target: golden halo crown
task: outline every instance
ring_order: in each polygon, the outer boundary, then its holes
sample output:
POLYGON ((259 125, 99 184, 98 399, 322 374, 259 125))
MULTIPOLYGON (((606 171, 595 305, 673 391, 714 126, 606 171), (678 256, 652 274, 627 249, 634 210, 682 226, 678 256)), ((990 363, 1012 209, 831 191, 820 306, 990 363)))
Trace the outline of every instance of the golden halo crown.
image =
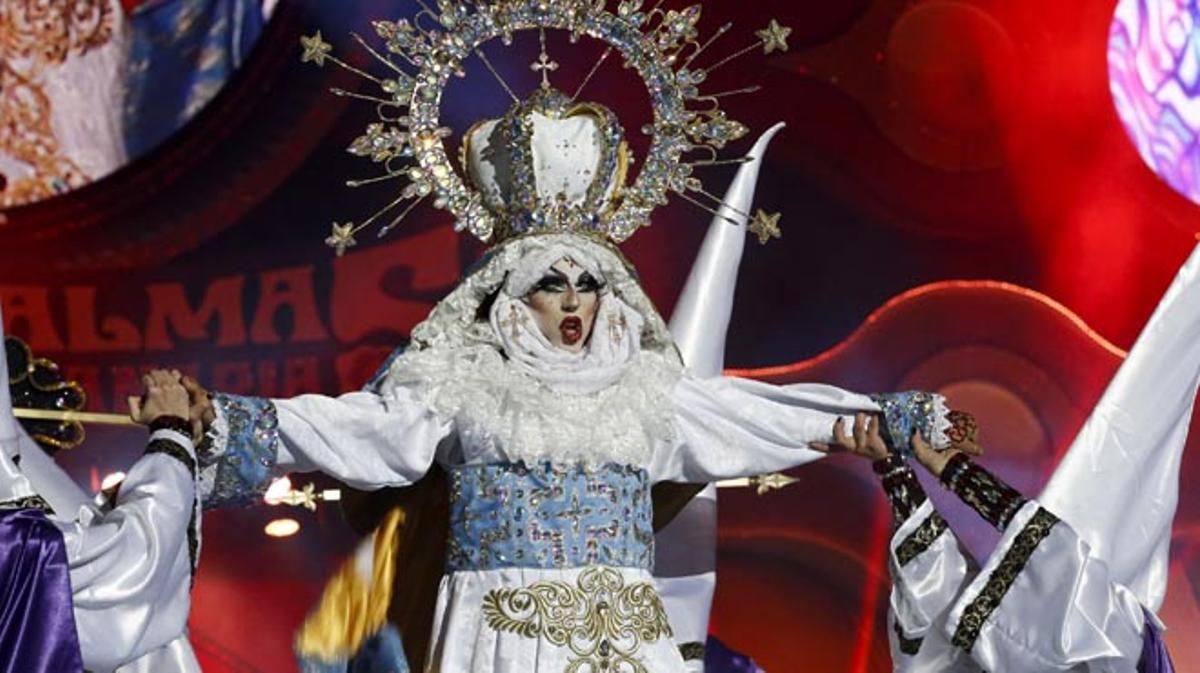
POLYGON ((457 227, 493 244, 514 235, 540 230, 579 231, 621 242, 649 223, 650 213, 673 193, 714 213, 720 203, 693 174, 694 167, 743 161, 717 159, 717 150, 748 132, 743 125, 726 117, 719 104, 724 96, 757 91, 757 86, 703 95, 698 88, 713 70, 760 47, 767 53, 786 50, 789 30, 772 20, 753 44, 707 66, 694 65, 697 58, 732 26, 725 24, 703 43, 698 38, 699 3, 680 10, 664 9, 662 0, 645 9, 642 0, 624 0, 611 12, 602 0, 481 0, 473 2, 437 0, 435 8, 420 0, 421 9, 411 20, 377 21, 372 25, 385 47, 379 51, 358 35, 352 36, 389 71, 383 76, 372 75, 337 58, 319 33, 301 38, 304 61, 322 65, 329 60, 375 83, 380 93, 367 94, 334 89, 335 94, 375 102, 378 117, 348 149, 383 166, 384 175, 346 183, 355 186, 399 178, 409 181, 393 202, 360 223, 335 224, 327 243, 341 253, 355 243, 355 234, 410 202, 380 230, 381 237, 397 225, 417 204, 432 196, 434 207, 451 211, 457 227), (650 147, 631 186, 623 184, 630 159, 616 117, 600 104, 575 102, 600 65, 615 51, 640 76, 649 92, 653 121, 641 130, 651 136, 650 147), (453 133, 439 122, 442 93, 451 76, 465 77, 464 63, 474 56, 480 60, 514 102, 505 118, 474 125, 463 141, 465 180, 452 163, 444 141, 453 133), (568 30, 573 44, 582 35, 605 42, 607 48, 571 97, 550 89, 548 74, 559 66, 546 53, 545 30, 568 30), (511 46, 515 33, 538 30, 542 49, 531 69, 541 72, 542 88, 524 100, 517 97, 480 48, 494 39, 511 46), (584 137, 584 154, 549 151, 542 139, 567 134, 573 129, 584 137), (485 157, 480 146, 492 148, 492 157, 485 157), (564 184, 552 181, 574 173, 564 184))
POLYGON ((469 185, 480 192, 484 205, 497 221, 492 239, 498 242, 509 237, 536 231, 583 231, 606 236, 623 187, 630 157, 616 114, 595 103, 577 103, 554 89, 540 89, 523 102, 515 103, 503 118, 478 122, 463 136, 462 161, 469 185))

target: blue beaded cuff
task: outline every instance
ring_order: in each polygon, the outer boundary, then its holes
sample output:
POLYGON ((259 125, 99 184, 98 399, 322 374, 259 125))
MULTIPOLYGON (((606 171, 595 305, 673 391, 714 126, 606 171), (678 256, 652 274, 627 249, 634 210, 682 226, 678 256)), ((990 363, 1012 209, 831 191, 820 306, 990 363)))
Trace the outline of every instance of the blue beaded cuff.
POLYGON ((450 526, 447 559, 448 572, 510 568, 568 568, 598 565, 651 569, 654 558, 651 491, 646 471, 634 467, 611 464, 596 468, 577 465, 568 467, 542 463, 529 467, 522 463, 459 465, 450 470, 450 526))
POLYGON ((925 391, 907 391, 896 393, 875 394, 870 396, 882 409, 883 422, 882 435, 891 450, 905 460, 912 455, 911 438, 915 431, 920 431, 922 437, 933 446, 942 442, 933 436, 937 423, 936 415, 939 407, 936 396, 925 391))
POLYGON ((216 437, 210 448, 205 442, 206 449, 199 457, 202 466, 201 477, 202 498, 205 509, 234 506, 248 506, 258 502, 274 475, 279 445, 278 422, 274 403, 267 399, 214 393, 212 401, 219 418, 224 419, 222 436, 216 437))

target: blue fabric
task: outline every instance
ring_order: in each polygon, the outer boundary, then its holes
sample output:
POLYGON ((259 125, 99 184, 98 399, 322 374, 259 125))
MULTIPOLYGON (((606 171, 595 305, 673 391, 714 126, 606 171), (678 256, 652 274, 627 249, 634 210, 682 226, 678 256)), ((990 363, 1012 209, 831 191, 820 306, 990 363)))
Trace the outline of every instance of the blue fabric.
POLYGON ((923 439, 933 444, 932 437, 935 410, 934 397, 931 393, 920 391, 907 391, 907 392, 876 394, 870 396, 882 409, 884 424, 882 434, 890 449, 905 458, 912 456, 911 439, 914 432, 919 430, 923 439))
POLYGON ((359 650, 348 660, 333 662, 323 662, 315 659, 299 657, 298 666, 301 673, 409 673, 410 669, 404 653, 400 634, 393 625, 388 624, 365 641, 359 650))
POLYGON ((450 506, 450 530, 447 554, 448 572, 510 568, 565 568, 598 565, 651 569, 654 555, 651 491, 646 471, 634 467, 611 464, 598 468, 541 463, 530 467, 521 462, 455 466, 449 470, 450 506))
POLYGON ((363 391, 380 394, 380 386, 385 379, 395 361, 406 351, 408 345, 402 345, 392 351, 376 371, 367 384, 363 387, 363 391))
POLYGON ((131 43, 126 89, 124 122, 126 150, 131 160, 149 151, 176 131, 215 96, 245 59, 261 33, 263 25, 261 0, 159 0, 142 4, 130 17, 131 43))
POLYGON ((705 673, 765 673, 763 669, 750 657, 733 650, 715 637, 709 636, 705 648, 705 673))
POLYGON ((233 506, 248 506, 258 502, 274 477, 280 439, 275 405, 269 399, 222 394, 213 394, 213 402, 228 423, 228 437, 224 452, 215 456, 204 450, 199 451, 199 461, 203 468, 216 463, 216 474, 212 491, 204 494, 203 504, 206 509, 233 506))
POLYGON ((0 510, 0 673, 77 673, 82 671, 82 659, 74 620, 71 588, 65 544, 60 531, 37 509, 0 510))
POLYGON ((1147 614, 1144 631, 1144 641, 1142 654, 1138 669, 1139 673, 1174 673, 1174 667, 1160 633, 1147 614))

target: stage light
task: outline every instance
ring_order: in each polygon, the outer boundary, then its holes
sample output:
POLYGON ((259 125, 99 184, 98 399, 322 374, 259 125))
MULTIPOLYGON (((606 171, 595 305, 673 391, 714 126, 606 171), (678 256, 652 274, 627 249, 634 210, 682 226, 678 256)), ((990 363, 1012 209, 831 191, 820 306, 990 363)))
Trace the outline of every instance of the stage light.
POLYGON ((300 529, 300 524, 296 520, 289 518, 281 518, 270 521, 264 528, 265 534, 271 537, 280 538, 289 537, 296 534, 300 529))
POLYGON ((1195 13, 1195 3, 1184 0, 1169 0, 1147 3, 1136 0, 1119 0, 1109 32, 1108 55, 1109 83, 1117 113, 1143 161, 1172 188, 1193 202, 1200 204, 1200 63, 1200 16, 1195 13))

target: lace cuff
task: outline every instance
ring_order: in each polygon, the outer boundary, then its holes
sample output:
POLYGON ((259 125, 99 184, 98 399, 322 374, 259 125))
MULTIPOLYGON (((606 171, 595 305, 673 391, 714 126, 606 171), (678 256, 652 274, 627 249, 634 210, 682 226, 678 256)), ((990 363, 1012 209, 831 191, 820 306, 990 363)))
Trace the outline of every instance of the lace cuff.
POLYGON ((894 453, 873 463, 873 470, 880 476, 884 490, 888 497, 892 510, 894 526, 898 528, 926 501, 927 497, 912 467, 898 454, 894 453))
POLYGON ((951 458, 941 474, 941 481, 962 500, 973 508, 986 520, 1002 531, 1006 528, 1015 514, 1028 500, 1022 494, 983 468, 971 461, 967 455, 959 453, 951 458))
POLYGON ((919 431, 924 439, 935 449, 943 450, 950 447, 948 432, 952 427, 945 398, 939 395, 922 391, 906 391, 908 392, 876 394, 870 397, 881 407, 883 419, 882 435, 891 450, 906 459, 912 455, 911 438, 915 431, 919 431))
POLYGON ((200 468, 198 489, 205 509, 233 506, 246 506, 256 503, 269 485, 277 463, 280 438, 275 404, 268 399, 222 394, 213 394, 212 401, 216 418, 198 449, 200 468))

